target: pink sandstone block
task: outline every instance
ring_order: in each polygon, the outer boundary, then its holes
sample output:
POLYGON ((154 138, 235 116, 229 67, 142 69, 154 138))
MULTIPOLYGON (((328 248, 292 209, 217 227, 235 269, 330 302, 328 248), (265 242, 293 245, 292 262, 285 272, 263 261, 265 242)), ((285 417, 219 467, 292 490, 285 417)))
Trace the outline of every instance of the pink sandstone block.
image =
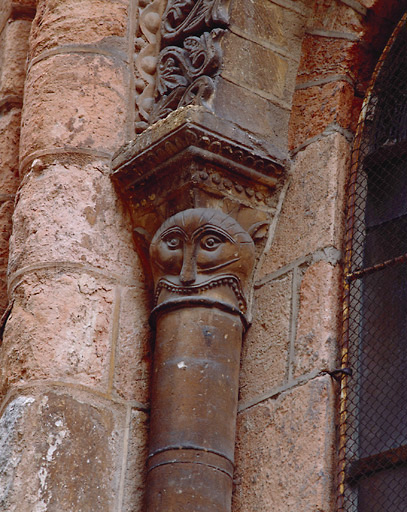
POLYGON ((295 511, 308 512, 330 512, 332 508, 333 449, 335 427, 334 422, 334 394, 330 377, 320 377, 304 385, 281 394, 274 399, 270 399, 240 413, 238 419, 234 500, 232 508, 234 512, 291 512, 295 511))
POLYGON ((297 90, 294 94, 293 99, 293 105, 289 129, 289 146, 294 150, 314 137, 320 135, 330 125, 335 124, 346 130, 351 131, 355 130, 360 111, 362 99, 354 96, 354 87, 346 81, 341 80, 297 90))
POLYGON ((20 181, 18 170, 18 154, 20 131, 20 126, 21 118, 20 109, 14 108, 0 116, 0 194, 7 194, 14 195, 19 185, 20 181))
POLYGON ((3 33, 2 50, 1 48, 2 58, 0 76, 0 100, 7 96, 14 96, 22 98, 26 73, 26 63, 28 48, 28 41, 31 24, 28 20, 16 20, 6 24, 3 33))
POLYGON ((291 313, 292 279, 291 273, 266 284, 256 291, 253 323, 244 340, 241 360, 240 389, 239 398, 243 401, 252 399, 256 396, 281 385, 286 381, 288 374, 288 361, 290 338, 290 319, 291 313))
POLYGON ((54 391, 44 388, 41 393, 31 393, 15 397, 8 403, 0 421, 0 429, 2 441, 2 456, 6 455, 6 464, 0 469, 0 477, 2 510, 23 512, 44 511, 106 511, 114 509, 119 490, 119 478, 122 460, 123 437, 125 424, 125 408, 112 407, 77 393, 73 396, 68 390, 54 391))
POLYGON ((123 503, 122 508, 122 512, 142 512, 145 510, 144 505, 144 498, 146 471, 146 464, 148 448, 148 414, 133 409, 131 417, 129 443, 127 457, 127 469, 125 479, 123 503))
POLYGON ((111 284, 84 273, 79 274, 45 271, 39 271, 25 276, 12 294, 13 306, 5 328, 1 354, 1 371, 0 378, 2 390, 34 381, 45 380, 61 381, 90 387, 101 392, 106 392, 109 377, 111 350, 112 313, 114 306, 114 290, 111 284))
POLYGON ((236 0, 232 2, 230 14, 232 31, 236 27, 243 36, 266 45, 273 45, 281 48, 297 58, 300 50, 303 30, 304 16, 298 12, 272 2, 268 0, 258 0, 255 2, 248 2, 245 0, 236 0), (286 29, 287 26, 291 28, 288 32, 286 29))
POLYGON ((40 160, 35 163, 19 193, 14 216, 14 230, 10 242, 10 256, 9 271, 11 275, 25 266, 64 261, 96 267, 109 274, 113 274, 127 284, 134 281, 134 273, 138 267, 138 258, 133 245, 130 224, 119 200, 114 191, 106 163, 97 160, 82 167, 77 165, 60 163, 56 161, 42 169, 40 160))
POLYGON ((30 69, 27 80, 22 123, 21 148, 22 161, 35 151, 69 150, 70 148, 100 151, 106 153, 112 152, 125 142, 126 126, 126 108, 128 80, 129 74, 120 62, 101 55, 87 54, 64 54, 48 58, 37 63, 30 69))
POLYGON ((121 302, 115 363, 115 374, 113 388, 113 392, 123 399, 146 403, 149 399, 149 389, 152 353, 153 334, 148 322, 150 307, 150 298, 144 286, 142 271, 138 276, 141 285, 130 288, 123 288, 121 294, 121 302))
POLYGON ((316 0, 314 4, 313 12, 312 16, 311 27, 328 31, 335 31, 345 33, 353 34, 356 36, 361 36, 365 28, 365 16, 344 2, 331 2, 328 0, 316 0))
POLYGON ((332 370, 338 358, 340 331, 341 297, 341 283, 342 273, 339 265, 335 266, 321 260, 307 269, 301 281, 299 296, 299 309, 295 347, 294 362, 294 374, 295 378, 312 371, 319 370, 332 370))
POLYGON ((0 202, 0 315, 2 315, 6 309, 8 304, 7 283, 7 270, 9 251, 9 240, 12 228, 12 216, 14 208, 14 200, 9 200, 4 202, 0 202))
POLYGON ((317 140, 309 145, 297 154, 292 170, 291 181, 278 222, 274 239, 270 250, 265 259, 260 274, 263 276, 299 258, 309 255, 322 248, 333 246, 340 250, 342 245, 345 199, 345 182, 349 167, 350 145, 344 137, 336 132, 317 140))

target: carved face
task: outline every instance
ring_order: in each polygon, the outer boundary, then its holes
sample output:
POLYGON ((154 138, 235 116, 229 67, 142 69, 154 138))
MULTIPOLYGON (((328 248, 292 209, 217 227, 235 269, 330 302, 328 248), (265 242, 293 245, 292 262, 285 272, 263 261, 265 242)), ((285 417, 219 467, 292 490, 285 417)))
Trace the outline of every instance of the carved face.
POLYGON ((156 291, 156 303, 159 304, 172 298, 182 296, 204 296, 230 303, 244 311, 246 306, 245 297, 246 288, 254 265, 254 243, 249 234, 231 217, 217 210, 201 208, 186 210, 166 220, 156 233, 150 247, 150 254, 156 291))

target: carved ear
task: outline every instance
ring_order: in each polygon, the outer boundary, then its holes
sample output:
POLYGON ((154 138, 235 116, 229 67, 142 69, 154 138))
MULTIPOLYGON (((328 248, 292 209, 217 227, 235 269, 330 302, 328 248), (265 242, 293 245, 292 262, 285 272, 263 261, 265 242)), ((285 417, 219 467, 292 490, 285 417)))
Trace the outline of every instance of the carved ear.
POLYGON ((147 232, 144 228, 140 227, 136 227, 133 231, 136 247, 138 253, 142 261, 143 266, 147 269, 149 269, 149 249, 151 242, 152 238, 151 234, 147 232))
POLYGON ((248 232, 254 241, 255 241, 259 240, 263 238, 267 235, 268 231, 269 224, 265 221, 261 221, 252 225, 248 230, 248 232))
POLYGON ((142 241, 143 239, 143 243, 148 246, 150 245, 152 238, 152 236, 148 231, 141 227, 136 227, 134 230, 134 234, 137 239, 138 240, 142 241))

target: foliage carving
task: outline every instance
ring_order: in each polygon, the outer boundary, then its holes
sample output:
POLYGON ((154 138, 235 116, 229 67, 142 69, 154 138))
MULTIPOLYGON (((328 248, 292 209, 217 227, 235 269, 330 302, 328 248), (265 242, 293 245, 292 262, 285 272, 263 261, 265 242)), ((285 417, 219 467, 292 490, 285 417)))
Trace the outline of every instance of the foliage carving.
POLYGON ((173 43, 182 39, 191 34, 196 34, 214 27, 219 27, 226 26, 228 21, 227 2, 223 0, 169 0, 164 14, 164 18, 161 29, 163 41, 167 43, 173 43))

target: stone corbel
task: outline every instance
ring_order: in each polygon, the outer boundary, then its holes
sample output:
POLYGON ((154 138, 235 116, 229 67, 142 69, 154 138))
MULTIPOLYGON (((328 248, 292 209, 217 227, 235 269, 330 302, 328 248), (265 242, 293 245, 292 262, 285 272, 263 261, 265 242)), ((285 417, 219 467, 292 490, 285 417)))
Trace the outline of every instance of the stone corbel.
POLYGON ((264 248, 268 226, 273 216, 284 177, 284 159, 274 150, 273 155, 262 144, 233 125, 198 107, 191 106, 179 109, 138 136, 137 140, 123 148, 113 161, 113 178, 119 192, 131 212, 136 247, 142 259, 153 289, 151 323, 156 332, 151 398, 151 415, 146 506, 147 512, 228 512, 231 506, 235 431, 241 343, 251 318, 249 301, 255 267, 264 248))

